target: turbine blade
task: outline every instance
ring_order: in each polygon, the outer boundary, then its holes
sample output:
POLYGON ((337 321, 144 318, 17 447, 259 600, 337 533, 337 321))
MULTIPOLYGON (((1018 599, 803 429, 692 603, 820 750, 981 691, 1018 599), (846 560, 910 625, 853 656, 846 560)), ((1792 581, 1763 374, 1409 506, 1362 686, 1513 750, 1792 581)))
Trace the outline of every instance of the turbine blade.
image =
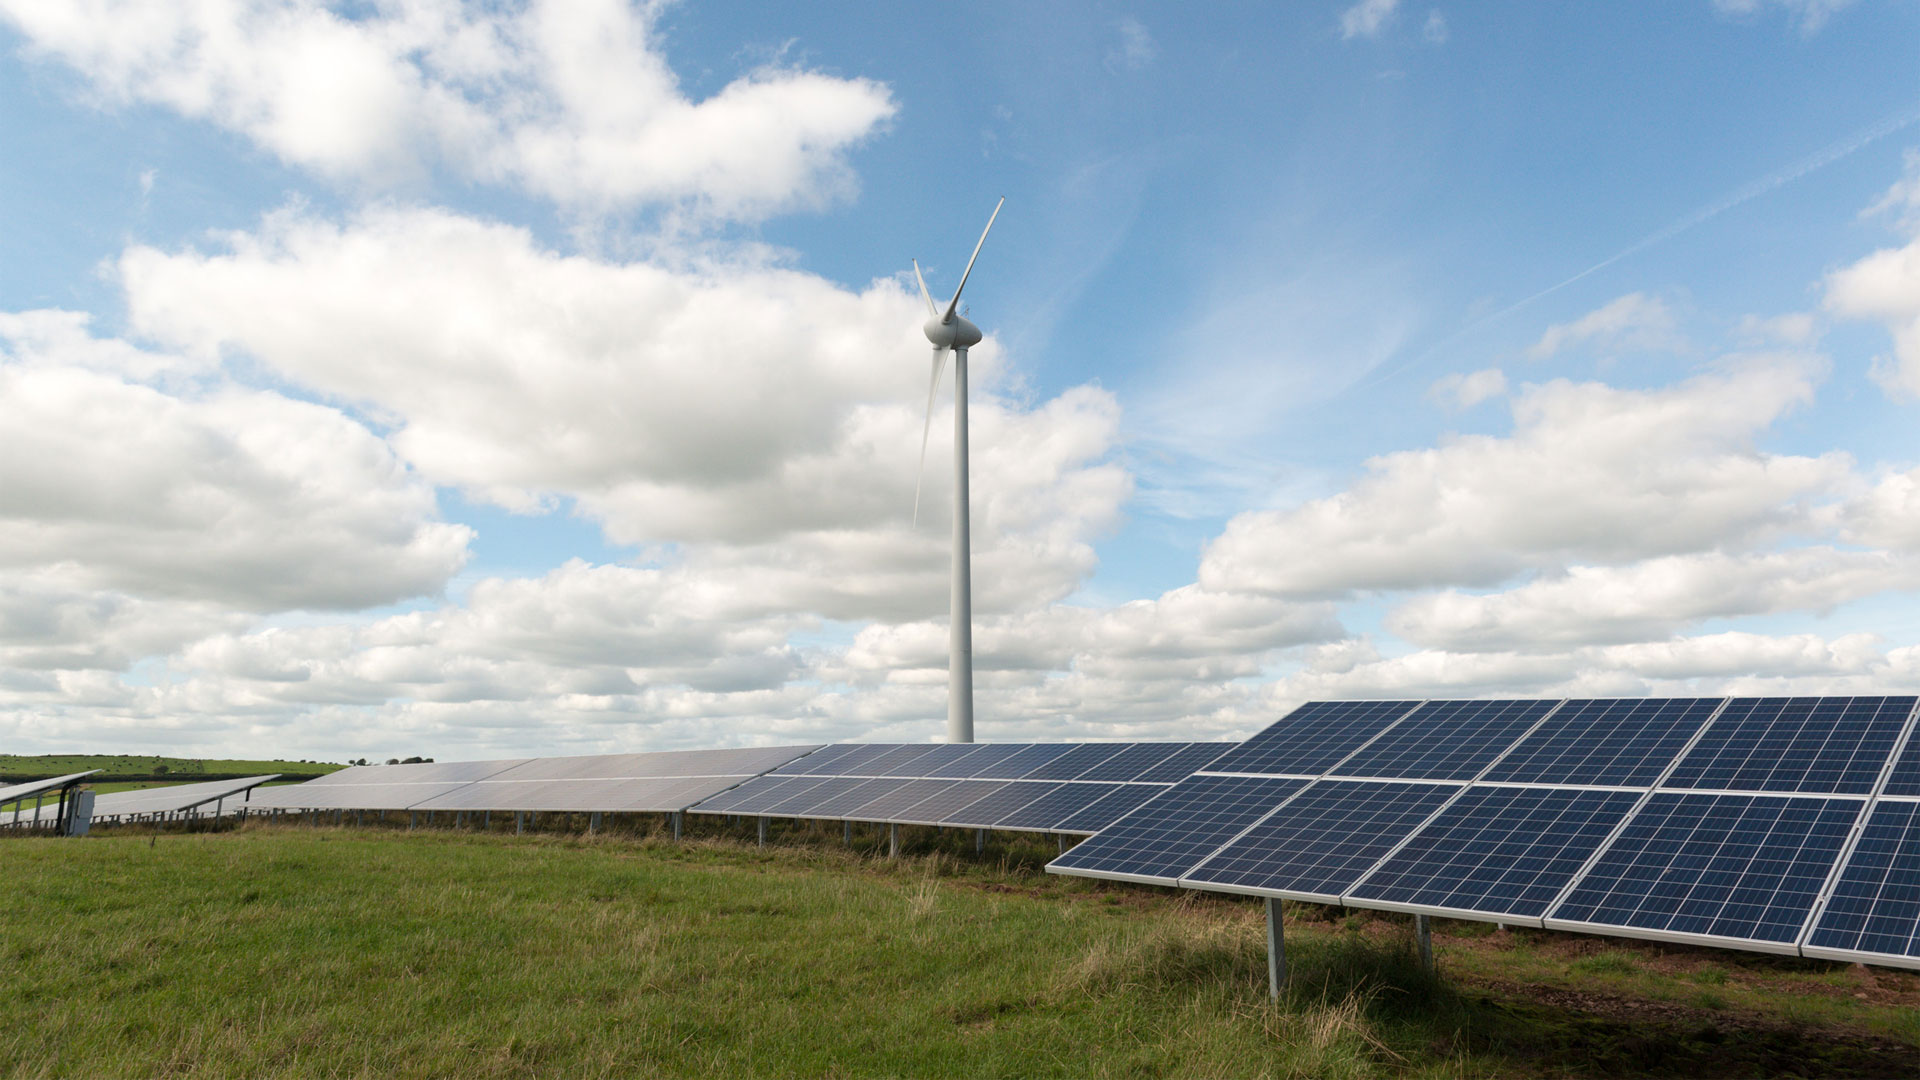
POLYGON ((913 263, 919 287, 928 309, 930 316, 938 314, 936 304, 932 299, 921 272, 916 258, 913 263))
POLYGON ((933 352, 931 375, 922 445, 916 482, 913 522, 917 528, 917 516, 924 476, 924 465, 930 433, 932 411, 939 381, 949 349, 936 346, 933 352))
POLYGON ((954 316, 970 272, 978 255, 1004 201, 1003 196, 997 204, 982 235, 975 248, 954 295, 941 319, 943 323, 951 321, 954 316))

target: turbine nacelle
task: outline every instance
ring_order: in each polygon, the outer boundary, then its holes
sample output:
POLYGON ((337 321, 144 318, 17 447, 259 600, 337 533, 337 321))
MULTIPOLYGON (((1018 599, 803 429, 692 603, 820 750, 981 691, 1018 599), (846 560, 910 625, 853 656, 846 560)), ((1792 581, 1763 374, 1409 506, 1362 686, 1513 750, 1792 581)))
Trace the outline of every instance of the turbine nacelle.
POLYGON ((977 344, 984 338, 978 327, 965 318, 956 314, 944 319, 937 315, 929 318, 923 326, 924 335, 936 349, 965 349, 977 344))

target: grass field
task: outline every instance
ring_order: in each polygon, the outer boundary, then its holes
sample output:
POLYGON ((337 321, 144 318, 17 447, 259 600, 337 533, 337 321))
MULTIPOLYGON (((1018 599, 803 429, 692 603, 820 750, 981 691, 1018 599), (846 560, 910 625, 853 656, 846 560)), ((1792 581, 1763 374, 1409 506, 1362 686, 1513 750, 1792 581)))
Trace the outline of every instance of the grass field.
POLYGON ((0 1032, 0 1076, 986 1076, 1912 1076, 1920 1059, 1920 978, 1909 973, 1438 922, 1439 980, 1411 960, 1405 922, 1302 905, 1287 926, 1293 984, 1278 1008, 1266 1001, 1263 925, 1257 904, 1038 874, 1045 846, 1017 846, 979 861, 941 853, 891 860, 837 848, 837 829, 762 849, 732 837, 674 843, 655 837, 252 826, 220 833, 119 831, 81 841, 0 839, 8 901, 0 906, 0 965, 15 987, 0 1032))
MULTIPOLYGON (((102 782, 134 780, 170 782, 194 782, 209 779, 279 773, 303 780, 345 768, 342 764, 313 762, 228 760, 129 755, 19 755, 0 754, 0 783, 47 778, 98 769, 102 771, 96 779, 102 782)), ((96 785, 95 791, 106 790, 96 785)))

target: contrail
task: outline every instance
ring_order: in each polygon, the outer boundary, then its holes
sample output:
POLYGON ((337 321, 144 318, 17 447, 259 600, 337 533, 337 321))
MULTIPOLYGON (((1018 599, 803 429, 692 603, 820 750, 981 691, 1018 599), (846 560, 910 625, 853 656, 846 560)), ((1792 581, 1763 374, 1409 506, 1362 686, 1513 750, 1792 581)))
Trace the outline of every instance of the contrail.
POLYGON ((1920 107, 1894 115, 1832 144, 1772 174, 1748 184, 1722 198, 1650 234, 1622 250, 1561 281, 1468 324, 1405 363, 1357 385, 1356 389, 1369 387, 1411 369, 1470 332, 1505 317, 1610 266, 1694 228, 1726 212, 1841 159, 1920 120, 1920 107))

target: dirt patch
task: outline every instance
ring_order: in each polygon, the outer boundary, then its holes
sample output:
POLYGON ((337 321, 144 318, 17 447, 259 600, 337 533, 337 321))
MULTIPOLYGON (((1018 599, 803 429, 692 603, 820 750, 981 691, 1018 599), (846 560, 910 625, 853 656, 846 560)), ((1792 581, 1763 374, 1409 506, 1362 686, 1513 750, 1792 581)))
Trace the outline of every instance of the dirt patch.
POLYGON ((1920 1067, 1920 1052, 1903 1043, 1866 1034, 1803 1029, 1732 1011, 1709 1011, 1678 1004, 1560 988, 1492 982, 1478 984, 1487 993, 1479 1001, 1485 1021, 1466 1037, 1478 1051, 1505 1055, 1546 1075, 1695 1077, 1804 1076, 1912 1078, 1920 1067))

